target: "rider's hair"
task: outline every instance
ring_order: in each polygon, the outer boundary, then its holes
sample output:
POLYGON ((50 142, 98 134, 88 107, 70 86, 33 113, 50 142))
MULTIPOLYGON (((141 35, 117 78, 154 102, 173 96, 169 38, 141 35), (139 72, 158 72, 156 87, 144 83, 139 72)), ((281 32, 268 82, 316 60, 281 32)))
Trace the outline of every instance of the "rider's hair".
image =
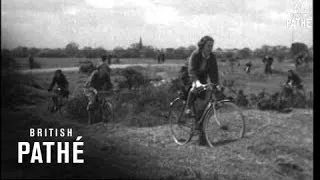
POLYGON ((59 73, 61 77, 66 78, 64 74, 63 74, 61 69, 59 69, 55 71, 55 75, 54 76, 58 75, 56 74, 59 73))
POLYGON ((207 42, 209 41, 213 41, 214 43, 214 39, 212 37, 208 36, 205 36, 201 38, 197 45, 198 45, 199 52, 200 50, 201 52, 207 42))
POLYGON ((61 69, 59 69, 55 71, 55 75, 56 74, 58 73, 63 74, 61 69))

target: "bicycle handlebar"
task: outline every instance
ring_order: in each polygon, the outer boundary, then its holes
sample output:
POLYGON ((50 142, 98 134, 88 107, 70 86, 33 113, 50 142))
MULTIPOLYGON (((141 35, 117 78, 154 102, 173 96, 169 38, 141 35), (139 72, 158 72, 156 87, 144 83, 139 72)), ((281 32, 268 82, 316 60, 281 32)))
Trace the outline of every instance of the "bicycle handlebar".
POLYGON ((103 91, 105 90, 100 91, 96 91, 99 93, 97 94, 102 94, 115 93, 121 91, 119 90, 111 89, 113 90, 103 91))
POLYGON ((211 83, 207 83, 207 84, 202 85, 204 86, 200 86, 204 89, 203 90, 211 89, 209 88, 215 89, 219 89, 216 87, 220 85, 219 84, 211 83))

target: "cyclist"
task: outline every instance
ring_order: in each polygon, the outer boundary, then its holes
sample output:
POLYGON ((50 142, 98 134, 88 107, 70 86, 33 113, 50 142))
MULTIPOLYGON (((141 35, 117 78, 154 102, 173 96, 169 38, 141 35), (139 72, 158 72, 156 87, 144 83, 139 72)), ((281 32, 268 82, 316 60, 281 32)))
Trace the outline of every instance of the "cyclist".
POLYGON ((101 57, 101 61, 98 65, 97 68, 103 67, 101 68, 103 68, 107 71, 108 71, 109 74, 110 72, 110 67, 109 66, 111 62, 109 62, 109 56, 105 55, 102 55, 101 57), (108 58, 108 62, 107 60, 108 58))
POLYGON ((249 62, 245 64, 245 69, 246 73, 248 73, 249 74, 251 70, 252 64, 250 60, 249 62))
POLYGON ((293 71, 294 70, 290 70, 289 69, 288 74, 289 72, 287 80, 284 85, 285 90, 286 94, 287 95, 288 95, 292 94, 294 89, 295 89, 301 92, 302 91, 304 91, 304 88, 302 84, 302 81, 298 74, 293 71))
MULTIPOLYGON (((93 71, 86 83, 85 85, 86 91, 85 89, 85 94, 87 97, 89 101, 87 106, 87 110, 93 110, 96 104, 95 105, 96 100, 96 96, 98 92, 98 91, 105 90, 105 91, 109 90, 113 88, 113 85, 110 78, 110 72, 111 72, 109 67, 108 64, 104 63, 97 68, 97 69, 93 71)), ((103 57, 102 59, 106 60, 104 59, 107 59, 103 57)))
POLYGON ((33 55, 30 55, 29 58, 29 65, 30 69, 33 69, 34 67, 34 60, 33 55))
MULTIPOLYGON (((59 69, 55 71, 54 76, 50 85, 48 92, 52 91, 53 88, 55 84, 57 84, 57 88, 54 90, 54 94, 52 98, 53 101, 55 105, 57 105, 58 103, 58 96, 62 95, 60 96, 67 98, 68 98, 69 94, 68 85, 69 84, 67 79, 66 78, 64 74, 63 74, 61 69, 59 69)), ((55 106, 54 109, 57 109, 57 107, 55 106)))
POLYGON ((272 74, 272 70, 273 58, 272 57, 267 55, 267 57, 266 55, 263 59, 263 63, 265 63, 265 74, 272 74))
MULTIPOLYGON (((219 80, 218 68, 215 54, 212 51, 214 43, 214 39, 209 36, 203 36, 197 44, 199 48, 195 50, 190 56, 188 62, 188 71, 189 77, 191 81, 191 87, 189 91, 187 102, 187 108, 185 113, 193 116, 195 112, 192 112, 192 107, 197 97, 204 100, 206 95, 204 91, 198 95, 196 92, 199 88, 203 87, 207 82, 208 75, 210 78, 211 83, 218 84, 219 80)), ((200 132, 199 144, 202 145, 206 144, 204 133, 200 132)), ((196 128, 201 131, 201 125, 196 128)), ((197 120, 201 119, 197 117, 197 120)))

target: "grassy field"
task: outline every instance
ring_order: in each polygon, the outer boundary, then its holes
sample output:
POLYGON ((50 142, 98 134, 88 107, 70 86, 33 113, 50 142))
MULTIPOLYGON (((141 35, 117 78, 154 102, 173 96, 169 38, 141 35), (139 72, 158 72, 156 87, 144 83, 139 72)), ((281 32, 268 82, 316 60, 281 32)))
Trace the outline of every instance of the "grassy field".
MULTIPOLYGON (((253 66, 251 74, 248 75, 244 73, 244 69, 243 65, 250 60, 240 60, 241 66, 239 67, 235 65, 233 74, 230 67, 229 63, 219 62, 218 63, 219 70, 221 79, 235 79, 239 80, 239 84, 241 82, 245 92, 257 92, 265 88, 267 91, 272 92, 277 91, 280 84, 286 80, 287 72, 290 69, 295 69, 294 64, 289 60, 285 61, 281 63, 274 61, 273 68, 275 72, 273 75, 267 76, 263 74, 264 69, 264 65, 260 59, 252 59, 253 66)), ((38 61, 42 68, 70 67, 79 66, 79 62, 86 60, 85 58, 37 58, 34 60, 38 61)), ((132 58, 130 59, 121 59, 121 64, 155 64, 158 62, 154 59, 138 58, 132 58)), ((302 77, 307 90, 313 90, 313 63, 311 63, 312 71, 310 75, 302 77)), ((174 78, 178 71, 176 68, 166 69, 161 70, 157 70, 165 73, 169 73, 169 78, 174 78)), ((28 68, 27 64, 28 62, 27 58, 18 58, 17 61, 21 66, 22 69, 26 69, 28 68)), ((186 63, 186 60, 177 59, 175 60, 166 60, 166 63, 175 63, 182 64, 186 63)), ((101 60, 99 59, 88 59, 96 64, 101 60)), ((73 81, 74 79, 73 75, 71 75, 75 73, 70 73, 70 80, 73 81)), ((152 68, 149 72, 154 74, 152 68)), ((74 78, 83 77, 82 75, 74 78)))
MULTIPOLYGON (((50 94, 46 91, 52 78, 52 73, 45 73, 31 75, 43 89, 32 88, 32 93, 25 94, 30 97, 42 96, 32 104, 20 107, 13 112, 2 108, 2 150, 2 178, 128 178, 163 179, 285 179, 313 179, 313 109, 295 109, 291 112, 286 114, 272 111, 262 111, 255 109, 245 109, 252 114, 247 120, 247 128, 250 132, 246 134, 244 139, 230 143, 218 145, 212 148, 197 145, 197 136, 188 144, 184 146, 178 146, 172 139, 167 122, 168 104, 171 100, 167 89, 163 88, 143 89, 142 93, 124 97, 115 122, 111 122, 104 126, 99 122, 89 125, 84 121, 76 118, 62 117, 57 114, 50 114, 46 109, 46 101, 50 94), (86 164, 70 165, 52 164, 39 166, 35 165, 11 163, 16 161, 16 141, 28 140, 27 131, 29 127, 72 127, 76 134, 82 135, 85 143, 84 156, 86 164)), ((235 87, 243 89, 245 94, 260 92, 263 88, 269 93, 280 90, 280 83, 286 80, 286 73, 288 69, 294 68, 290 62, 279 63, 275 62, 274 67, 275 73, 268 76, 263 74, 263 63, 259 60, 254 60, 252 74, 247 74, 243 71, 243 67, 235 67, 232 73, 228 64, 219 62, 220 80, 235 80, 235 87)), ((178 77, 179 67, 148 67, 150 68, 139 68, 142 73, 150 78, 161 77, 168 80, 178 77)), ((77 72, 65 72, 70 84, 71 98, 77 97, 89 75, 77 72)), ((302 76, 307 91, 313 91, 313 67, 310 72, 302 76)), ((112 73, 112 80, 116 83, 118 76, 113 68, 112 73)), ((50 60, 46 59, 43 67, 53 67, 50 60)), ((63 67, 68 66, 65 61, 59 58, 63 67)), ((248 61, 244 60, 241 65, 248 61)))
MULTIPOLYGON (((91 61, 95 64, 97 64, 102 60, 99 58, 92 59, 82 58, 40 58, 36 57, 35 60, 36 61, 40 64, 41 68, 48 68, 67 67, 72 67, 79 66, 79 62, 87 60, 91 61)), ((145 64, 156 64, 158 60, 153 59, 143 58, 122 58, 124 59, 120 59, 120 63, 123 64, 136 64, 140 63, 145 64)), ((16 58, 21 67, 21 69, 27 69, 29 68, 28 63, 28 58, 16 58)), ((174 60, 166 60, 167 63, 182 63, 185 61, 183 60, 176 59, 174 60)), ((116 59, 112 59, 112 63, 114 60, 116 59)))
MULTIPOLYGON (((233 80, 237 81, 238 85, 243 89, 245 93, 256 93, 264 89, 268 92, 272 93, 273 92, 278 91, 282 82, 286 81, 287 75, 287 71, 290 69, 295 69, 292 63, 288 61, 281 63, 276 62, 273 64, 274 74, 267 76, 263 74, 264 68, 264 64, 258 59, 252 60, 253 65, 251 74, 245 74, 243 65, 250 60, 241 60, 241 67, 235 66, 233 73, 228 63, 218 62, 218 64, 221 82, 224 80, 233 80)), ((61 58, 55 59, 47 58, 39 59, 42 68, 65 67, 70 67, 77 66, 79 61, 81 61, 84 59, 67 59, 61 58)), ((146 68, 149 70, 144 75, 154 77, 158 74, 163 76, 168 79, 173 79, 177 77, 180 69, 176 67, 169 68, 155 67, 150 68, 146 68)), ((71 85, 71 91, 74 91, 75 87, 81 86, 81 82, 83 83, 88 76, 89 75, 81 74, 77 72, 66 72, 67 77, 71 85)), ((311 69, 311 73, 306 76, 302 76, 303 82, 307 90, 312 91, 313 89, 313 64, 310 64, 311 69)), ((143 63, 156 63, 156 61, 148 59, 122 59, 123 63, 130 63, 134 64, 143 63)), ((45 81, 47 86, 53 73, 49 74, 45 73, 45 75, 39 77, 45 81)), ((183 60, 167 60, 166 63, 181 63, 183 64, 187 61, 183 60)), ((18 59, 18 62, 21 64, 27 60, 25 59, 18 59)), ((98 62, 99 58, 92 61, 98 62)))

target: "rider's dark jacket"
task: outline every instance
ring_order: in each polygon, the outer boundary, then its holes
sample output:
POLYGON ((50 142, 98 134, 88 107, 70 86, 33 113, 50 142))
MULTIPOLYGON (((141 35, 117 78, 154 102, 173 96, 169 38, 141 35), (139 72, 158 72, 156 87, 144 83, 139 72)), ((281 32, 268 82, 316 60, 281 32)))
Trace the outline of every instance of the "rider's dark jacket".
POLYGON ((300 86, 302 81, 301 80, 301 79, 297 74, 293 73, 289 75, 286 83, 288 84, 288 83, 292 82, 293 87, 294 86, 298 86, 296 87, 300 86))
POLYGON ((68 82, 65 76, 61 75, 59 76, 61 77, 54 76, 52 80, 51 84, 49 88, 51 90, 56 83, 57 85, 57 86, 63 89, 67 90, 68 88, 68 82))
POLYGON ((204 58, 202 54, 199 50, 195 50, 191 55, 189 58, 188 67, 188 72, 191 82, 198 80, 203 84, 207 84, 207 77, 209 76, 211 82, 216 84, 219 83, 219 79, 218 68, 215 54, 211 52, 208 58, 206 59, 204 58))
MULTIPOLYGON (((93 72, 92 73, 85 85, 87 87, 92 87, 97 90, 107 90, 112 89, 113 85, 110 78, 110 74, 106 71, 103 71, 103 75, 101 78, 99 75, 99 71, 97 70, 93 72)), ((101 72, 101 69, 100 70, 101 72)))

